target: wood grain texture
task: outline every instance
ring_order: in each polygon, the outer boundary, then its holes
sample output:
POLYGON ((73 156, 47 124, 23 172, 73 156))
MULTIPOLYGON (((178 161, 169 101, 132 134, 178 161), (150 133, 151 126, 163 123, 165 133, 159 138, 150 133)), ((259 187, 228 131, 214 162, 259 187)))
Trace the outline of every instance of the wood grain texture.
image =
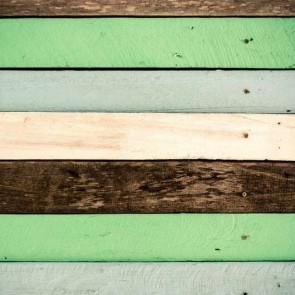
POLYGON ((47 159, 55 160, 59 159, 96 160, 135 160, 190 159, 253 160, 276 160, 295 161, 295 115, 229 114, 185 114, 123 113, 0 113, 0 159, 4 160, 47 159))
POLYGON ((181 263, 176 263, 0 263, 0 292, 7 295, 75 295, 79 294, 122 295, 161 295, 165 294, 174 295, 193 295, 197 294, 208 295, 241 295, 245 294, 258 295, 295 295, 295 262, 234 263, 181 263))
POLYGON ((160 71, 33 71, 13 71, 0 71, 0 111, 22 112, 26 111, 49 112, 151 112, 233 113, 295 113, 295 71, 160 71))
POLYGON ((65 1, 55 0, 1 0, 0 5, 0 16, 115 16, 113 15, 122 16, 295 16, 295 5, 293 0, 270 0, 266 1, 252 0, 228 0, 224 1, 210 0, 181 0, 165 0, 161 1, 143 0, 92 0, 88 1, 84 0, 69 0, 65 1))
POLYGON ((78 213, 212 213, 295 213, 295 162, 246 162, 192 161, 160 161, 154 162, 148 161, 128 162, 73 162, 69 161, 59 162, 46 161, 32 162, 0 162, 0 214, 15 213, 27 214, 78 213))
POLYGON ((64 18, 58 19, 46 18, 0 19, 0 67, 14 68, 33 67, 46 67, 50 68, 61 67, 69 68, 74 67, 86 68, 90 67, 105 68, 158 68, 162 67, 171 68, 295 68, 295 18, 81 18, 64 18))
POLYGON ((0 253, 0 261, 133 261, 267 261, 295 261, 295 237, 294 233, 295 223, 295 214, 152 214, 130 214, 120 215, 116 214, 66 215, 0 215, 0 230, 1 234, 0 253))

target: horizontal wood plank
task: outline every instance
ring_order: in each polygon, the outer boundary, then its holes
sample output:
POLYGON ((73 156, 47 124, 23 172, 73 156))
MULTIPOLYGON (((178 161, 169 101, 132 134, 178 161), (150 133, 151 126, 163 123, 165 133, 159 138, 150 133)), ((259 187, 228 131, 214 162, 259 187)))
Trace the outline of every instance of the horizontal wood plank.
POLYGON ((52 295, 94 294, 107 295, 111 294, 132 295, 148 295, 152 294, 157 295, 169 294, 174 295, 193 295, 197 294, 208 295, 248 294, 259 295, 294 294, 295 286, 295 262, 233 263, 181 263, 176 263, 0 263, 0 288, 4 294, 23 295, 52 295))
POLYGON ((0 261, 133 261, 267 261, 284 261, 295 260, 295 237, 294 233, 295 221, 295 214, 157 214, 151 215, 147 214, 115 215, 111 214, 73 215, 38 215, 0 215, 0 230, 1 234, 0 253, 0 261))
POLYGON ((295 113, 295 71, 160 71, 26 71, 12 71, 0 71, 0 111, 22 112, 26 111, 49 112, 149 112, 236 113, 295 113))
POLYGON ((59 159, 70 160, 136 160, 191 159, 254 160, 276 160, 295 161, 295 115, 251 114, 191 114, 135 113, 18 113, 8 113, 2 112, 0 116, 0 159, 4 160, 47 159, 55 160, 59 159))
POLYGON ((208 16, 295 16, 295 5, 293 0, 270 0, 266 1, 254 0, 239 0, 241 1, 227 0, 220 1, 214 0, 162 0, 161 2, 149 0, 130 0, 126 1, 120 0, 69 0, 65 1, 49 0, 1 0, 0 5, 0 16, 115 16, 208 16))
POLYGON ((27 68, 43 67, 54 68, 60 67, 67 68, 75 67, 84 68, 162 68, 275 68, 295 68, 295 18, 73 18, 16 18, 16 19, 0 19, 0 67, 13 68, 27 68))
POLYGON ((28 214, 79 213, 211 213, 295 213, 295 162, 235 162, 205 161, 160 161, 154 162, 148 161, 102 162, 42 161, 34 162, 20 161, 6 162, 0 162, 0 214, 15 213, 28 214))

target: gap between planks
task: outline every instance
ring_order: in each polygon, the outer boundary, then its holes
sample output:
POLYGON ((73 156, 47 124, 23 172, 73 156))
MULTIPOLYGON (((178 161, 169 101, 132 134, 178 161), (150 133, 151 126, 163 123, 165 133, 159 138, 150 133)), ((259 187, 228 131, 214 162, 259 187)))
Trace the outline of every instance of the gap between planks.
POLYGON ((295 161, 295 115, 251 114, 186 114, 124 113, 8 113, 2 112, 0 116, 0 160, 28 160, 45 159, 56 160, 60 159, 67 160, 145 160, 186 159, 261 160, 295 161))

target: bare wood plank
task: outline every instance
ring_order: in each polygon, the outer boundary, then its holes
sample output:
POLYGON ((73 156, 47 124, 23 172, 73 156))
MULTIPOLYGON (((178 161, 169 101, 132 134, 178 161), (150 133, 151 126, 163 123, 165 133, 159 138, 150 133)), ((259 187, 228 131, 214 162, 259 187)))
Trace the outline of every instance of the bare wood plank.
POLYGON ((120 162, 46 161, 31 162, 15 161, 9 162, 0 162, 0 214, 15 213, 27 214, 86 213, 295 213, 295 162, 235 162, 213 161, 128 161, 120 162))
POLYGON ((171 18, 112 18, 26 18, 0 19, 0 67, 9 68, 152 68, 220 68, 291 69, 295 68, 295 36, 294 32, 295 18, 198 18, 194 17, 186 18, 181 17, 171 18))
POLYGON ((0 263, 0 290, 7 295, 51 295, 96 294, 105 295, 109 294, 132 295, 148 295, 152 294, 157 295, 169 294, 174 295, 193 295, 197 294, 208 295, 226 295, 230 294, 245 295, 265 295, 294 294, 295 286, 295 262, 278 262, 248 263, 223 262, 219 263, 0 263))
POLYGON ((49 112, 165 112, 211 113, 295 113, 295 71, 164 71, 160 70, 154 71, 43 71, 13 71, 0 71, 0 111, 22 112, 26 111, 49 112))
POLYGON ((35 159, 111 160, 200 159, 245 160, 276 160, 295 161, 295 115, 251 114, 190 114, 126 113, 0 113, 0 160, 35 159))
POLYGON ((65 0, 13 0, 1 0, 0 5, 0 16, 110 16, 114 15, 121 16, 198 16, 295 16, 295 5, 293 0, 270 0, 266 1, 256 0, 226 0, 222 1, 212 0, 165 0, 161 1, 143 0, 130 0, 126 1, 122 0, 65 0))

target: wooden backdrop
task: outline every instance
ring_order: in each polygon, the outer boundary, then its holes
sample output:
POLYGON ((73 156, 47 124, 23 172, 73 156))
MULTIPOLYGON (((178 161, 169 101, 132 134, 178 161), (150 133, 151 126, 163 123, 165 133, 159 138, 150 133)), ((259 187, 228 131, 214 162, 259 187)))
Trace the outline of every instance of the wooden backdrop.
POLYGON ((21 295, 42 294, 224 294, 246 295, 295 294, 295 210, 295 4, 293 0, 246 1, 186 0, 182 1, 84 0, 1 0, 0 5, 0 259, 0 293, 21 295))

